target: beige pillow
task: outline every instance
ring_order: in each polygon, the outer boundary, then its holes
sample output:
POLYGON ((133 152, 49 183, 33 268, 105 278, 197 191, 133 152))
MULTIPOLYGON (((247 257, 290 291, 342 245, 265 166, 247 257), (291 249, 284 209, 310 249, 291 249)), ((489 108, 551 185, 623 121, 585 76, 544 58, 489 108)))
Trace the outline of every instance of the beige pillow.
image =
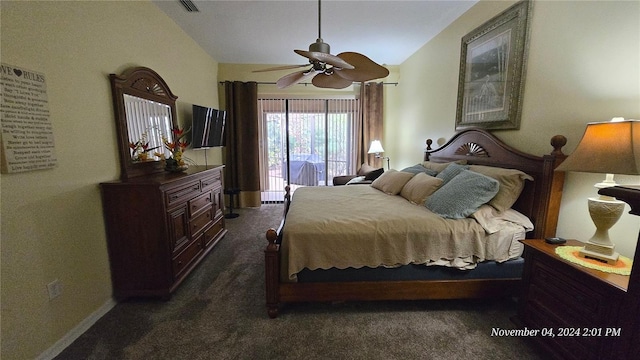
POLYGON ((516 202, 522 191, 526 180, 534 181, 531 176, 519 170, 477 165, 470 165, 469 170, 488 176, 498 181, 500 185, 498 193, 487 203, 499 211, 504 211, 510 208, 516 202))
MULTIPOLYGON (((446 168, 451 162, 440 163, 428 161, 424 161, 422 164, 425 168, 434 170, 438 172, 440 172, 446 168)), ((456 160, 458 161, 454 161, 454 163, 462 165, 466 165, 468 161, 464 160, 456 160)))
POLYGON ((427 175, 426 173, 418 173, 405 184, 400 193, 402 197, 414 204, 423 205, 427 198, 437 190, 442 185, 443 181, 442 179, 427 175))
POLYGON ((402 189, 405 185, 414 175, 414 174, 391 169, 385 172, 372 182, 371 186, 385 193, 392 195, 397 195, 402 189))

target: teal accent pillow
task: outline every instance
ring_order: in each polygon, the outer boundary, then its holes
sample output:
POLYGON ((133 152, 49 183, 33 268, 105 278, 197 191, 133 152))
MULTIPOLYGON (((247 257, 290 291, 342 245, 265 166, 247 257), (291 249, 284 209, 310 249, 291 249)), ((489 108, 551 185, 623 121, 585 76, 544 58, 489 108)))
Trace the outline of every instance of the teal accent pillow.
POLYGON ((402 169, 401 171, 406 172, 411 172, 409 173, 417 174, 423 172, 430 176, 434 176, 434 177, 439 173, 433 169, 429 169, 420 164, 418 164, 413 166, 402 169))
POLYGON ((499 189, 499 181, 484 175, 467 170, 462 170, 458 175, 454 177, 447 183, 443 185, 425 201, 426 208, 435 213, 445 218, 456 219, 466 218, 477 210, 482 205, 491 200, 497 193, 499 189))
POLYGON ((447 183, 463 171, 469 169, 469 165, 462 165, 455 163, 450 163, 447 167, 438 173, 436 177, 443 180, 442 186, 446 185, 447 183))

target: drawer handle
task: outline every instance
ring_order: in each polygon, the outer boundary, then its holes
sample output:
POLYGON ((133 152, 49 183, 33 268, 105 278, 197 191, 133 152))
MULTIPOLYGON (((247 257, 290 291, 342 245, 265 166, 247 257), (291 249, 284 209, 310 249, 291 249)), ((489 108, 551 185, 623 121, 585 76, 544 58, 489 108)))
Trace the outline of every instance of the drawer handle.
POLYGON ((174 200, 178 198, 180 196, 176 195, 173 195, 169 198, 172 200, 174 200))

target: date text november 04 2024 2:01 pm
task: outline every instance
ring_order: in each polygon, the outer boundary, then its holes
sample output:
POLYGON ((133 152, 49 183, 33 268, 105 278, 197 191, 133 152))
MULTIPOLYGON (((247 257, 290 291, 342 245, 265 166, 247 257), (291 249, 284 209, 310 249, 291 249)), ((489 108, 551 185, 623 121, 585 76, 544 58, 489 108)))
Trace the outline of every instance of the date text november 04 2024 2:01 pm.
POLYGON ((510 329, 492 328, 491 333, 491 337, 535 337, 537 336, 548 337, 617 337, 621 336, 621 328, 574 328, 569 327, 565 328, 551 328, 531 329, 526 328, 522 329, 510 329))

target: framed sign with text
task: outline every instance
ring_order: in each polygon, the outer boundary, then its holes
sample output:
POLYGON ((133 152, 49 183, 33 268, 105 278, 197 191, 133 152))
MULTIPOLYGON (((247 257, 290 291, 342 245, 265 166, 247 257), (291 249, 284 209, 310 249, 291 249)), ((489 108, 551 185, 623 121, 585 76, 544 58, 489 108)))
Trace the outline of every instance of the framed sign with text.
POLYGON ((41 73, 20 67, 2 63, 0 69, 0 120, 2 132, 2 146, 1 167, 2 173, 12 173, 52 168, 56 166, 57 162, 52 127, 49 116, 49 110, 45 75, 41 73))

